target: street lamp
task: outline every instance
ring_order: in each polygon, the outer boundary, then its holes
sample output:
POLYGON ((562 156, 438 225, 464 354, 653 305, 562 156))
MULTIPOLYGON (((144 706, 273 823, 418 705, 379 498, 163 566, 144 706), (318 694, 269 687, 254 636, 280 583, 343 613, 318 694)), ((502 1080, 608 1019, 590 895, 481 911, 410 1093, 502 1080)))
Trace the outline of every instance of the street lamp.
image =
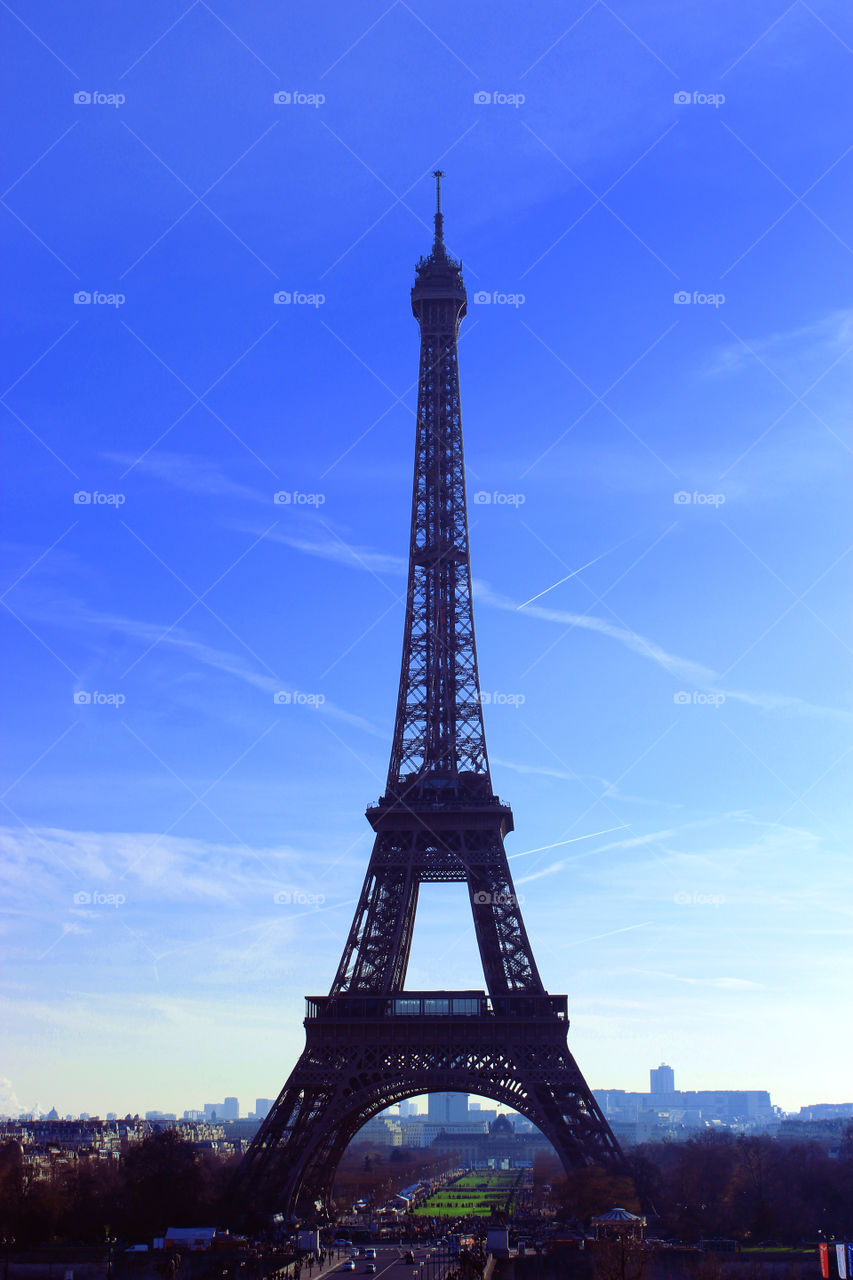
POLYGON ((15 1243, 15 1238, 12 1236, 3 1236, 0 1242, 4 1251, 4 1280, 8 1280, 9 1268, 9 1253, 10 1249, 15 1243))
POLYGON ((116 1242, 116 1238, 106 1235, 105 1240, 108 1249, 107 1270, 107 1280, 111 1280, 111 1273, 112 1253, 113 1247, 116 1242))

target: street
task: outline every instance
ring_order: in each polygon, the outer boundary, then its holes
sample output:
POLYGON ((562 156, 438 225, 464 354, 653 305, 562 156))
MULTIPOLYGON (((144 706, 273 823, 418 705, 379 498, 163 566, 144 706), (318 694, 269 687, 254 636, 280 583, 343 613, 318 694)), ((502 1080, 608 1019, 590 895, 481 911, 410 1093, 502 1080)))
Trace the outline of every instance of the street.
MULTIPOLYGON (((376 1249, 375 1272, 374 1280, 441 1280, 452 1260, 446 1250, 437 1245, 433 1246, 424 1245, 410 1247, 415 1259, 414 1265, 404 1262, 403 1258, 410 1246, 384 1243, 377 1243, 369 1246, 376 1249)), ((338 1280, 366 1280, 369 1262, 362 1258, 355 1258, 355 1272, 344 1270, 346 1258, 342 1258, 332 1271, 326 1270, 326 1276, 338 1280)))

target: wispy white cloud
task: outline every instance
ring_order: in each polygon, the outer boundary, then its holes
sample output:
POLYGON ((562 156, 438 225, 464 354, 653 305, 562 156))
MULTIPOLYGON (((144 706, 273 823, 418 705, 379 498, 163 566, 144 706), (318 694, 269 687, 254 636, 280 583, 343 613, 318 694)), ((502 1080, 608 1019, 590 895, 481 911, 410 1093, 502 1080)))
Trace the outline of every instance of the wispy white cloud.
MULTIPOLYGON (((611 799, 626 803, 646 805, 657 805, 661 802, 652 799, 623 792, 617 783, 595 774, 578 774, 567 768, 557 768, 508 760, 504 758, 490 755, 491 766, 509 769, 522 775, 549 778, 578 783, 588 789, 591 783, 601 790, 601 799, 611 799)), ((679 802, 667 801, 669 807, 682 807, 679 802)))
POLYGON ((764 984, 746 979, 726 976, 694 978, 660 971, 634 969, 633 972, 646 976, 660 978, 687 985, 733 991, 742 990, 754 990, 763 989, 764 984))
POLYGON ((0 1006, 18 1022, 38 1022, 60 1032, 78 1035, 81 1027, 85 1025, 88 1034, 111 1045, 126 1044, 130 1039, 149 1044, 152 1026, 165 1031, 170 1026, 215 1032, 217 1025, 221 1036, 223 1025, 236 1035, 240 1029, 265 1030, 271 1022, 268 999, 263 1006, 252 1005, 243 995, 230 998, 227 1004, 160 993, 124 993, 120 995, 94 990, 69 992, 63 1002, 38 999, 0 1000, 0 1006))
POLYGON ((557 873, 574 863, 594 857, 601 854, 653 845, 674 836, 680 828, 671 828, 663 830, 613 841, 572 855, 568 858, 560 859, 539 870, 517 879, 517 885, 525 884, 557 873))
MULTIPOLYGON (((566 626, 573 626, 596 633, 619 643, 637 655, 660 666, 681 684, 704 692, 723 693, 726 698, 766 711, 790 712, 815 717, 827 717, 851 722, 853 715, 844 709, 815 705, 792 695, 741 690, 722 686, 720 674, 703 664, 670 652, 657 642, 631 630, 591 614, 581 614, 534 605, 524 607, 523 615, 566 626)), ((362 548, 349 548, 333 539, 309 539, 273 532, 267 535, 307 554, 331 560, 362 571, 403 573, 406 563, 400 558, 362 548)), ((519 614, 519 604, 497 592, 483 579, 473 579, 473 591, 478 602, 488 607, 519 614)))
POLYGON ((272 902, 273 892, 283 888, 304 891, 317 890, 317 869, 313 853, 288 846, 254 848, 153 832, 84 831, 42 826, 30 828, 0 827, 0 877, 10 893, 16 891, 29 900, 43 900, 46 894, 62 894, 84 916, 88 913, 84 895, 109 888, 117 890, 120 881, 152 901, 233 903, 240 895, 262 893, 272 902), (83 892, 84 899, 75 904, 69 894, 83 892))
MULTIPOLYGON (((788 711, 810 716, 830 717, 848 722, 853 720, 851 713, 843 709, 816 705, 794 696, 769 692, 756 692, 734 689, 723 685, 721 675, 705 665, 672 653, 656 642, 635 632, 590 614, 581 614, 532 605, 523 609, 523 614, 565 626, 576 627, 594 632, 616 641, 637 655, 655 663, 675 678, 680 684, 709 693, 722 693, 727 700, 737 701, 764 711, 788 711)), ((475 580, 474 589, 478 600, 491 607, 518 614, 519 606, 516 602, 496 592, 483 580, 475 580)))
POLYGON ((235 481, 218 465, 205 456, 183 454, 161 450, 153 450, 141 458, 120 452, 108 452, 104 456, 121 466, 127 468, 133 467, 134 471, 178 490, 204 496, 233 498, 272 505, 272 492, 254 488, 235 481))
MULTIPOLYGON (((309 555, 341 564, 347 567, 380 574, 404 575, 407 571, 407 562, 402 557, 349 543, 344 539, 323 536, 309 537, 286 533, 277 527, 266 535, 269 541, 277 542, 309 555)), ((245 530, 257 534, 257 529, 245 530)))
POLYGON ((197 985, 232 985, 238 975, 247 979, 300 971, 330 948, 339 951, 356 897, 356 888, 342 872, 339 860, 318 857, 317 851, 286 846, 252 846, 236 841, 226 844, 156 832, 96 832, 47 827, 30 828, 0 827, 0 873, 8 949, 31 960, 94 963, 108 948, 114 980, 134 985, 141 966, 153 972, 168 969, 172 976, 197 985), (83 949, 64 940, 86 939, 83 949))
POLYGON ((853 309, 838 309, 808 324, 755 337, 746 334, 742 335, 743 341, 734 340, 718 350, 708 372, 714 375, 734 374, 744 368, 754 369, 756 356, 764 360, 784 377, 787 371, 818 374, 853 345, 853 309))
MULTIPOLYGON (((215 647, 196 637, 185 628, 131 618, 120 614, 103 612, 93 609, 78 599, 37 596, 31 593, 19 608, 22 614, 32 620, 85 632, 90 631, 119 633, 146 646, 160 646, 180 653, 192 662, 224 673, 270 695, 270 706, 272 710, 272 696, 278 692, 297 693, 300 685, 259 669, 235 653, 215 647)), ((310 712, 336 719, 373 736, 387 738, 387 731, 348 711, 327 698, 315 708, 311 706, 310 712)))
POLYGON ((581 782, 581 776, 568 769, 562 769, 524 763, 490 755, 491 765, 509 769, 520 774, 537 776, 575 782, 581 782))

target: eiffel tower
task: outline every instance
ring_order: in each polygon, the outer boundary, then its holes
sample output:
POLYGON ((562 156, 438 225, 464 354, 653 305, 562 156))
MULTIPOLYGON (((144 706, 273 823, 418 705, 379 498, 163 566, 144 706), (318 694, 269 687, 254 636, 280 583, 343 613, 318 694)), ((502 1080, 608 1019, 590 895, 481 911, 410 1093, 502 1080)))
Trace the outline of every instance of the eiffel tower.
POLYGON ((421 338, 410 549, 402 665, 386 792, 367 812, 375 842, 355 915, 329 996, 307 997, 306 1047, 249 1149, 240 1168, 241 1199, 259 1209, 314 1219, 330 1214, 333 1174, 347 1145, 367 1119, 396 1102, 431 1091, 474 1093, 507 1105, 530 1119, 553 1145, 567 1170, 591 1164, 623 1168, 621 1150, 567 1046, 567 996, 546 993, 534 960, 504 851, 504 836, 513 829, 512 812, 493 792, 486 748, 474 634, 457 353, 458 330, 467 308, 461 266, 445 250, 441 204, 441 171, 436 172, 435 240, 430 255, 418 261, 411 299, 421 338), (421 883, 466 882, 487 990, 412 991, 404 988, 421 883))

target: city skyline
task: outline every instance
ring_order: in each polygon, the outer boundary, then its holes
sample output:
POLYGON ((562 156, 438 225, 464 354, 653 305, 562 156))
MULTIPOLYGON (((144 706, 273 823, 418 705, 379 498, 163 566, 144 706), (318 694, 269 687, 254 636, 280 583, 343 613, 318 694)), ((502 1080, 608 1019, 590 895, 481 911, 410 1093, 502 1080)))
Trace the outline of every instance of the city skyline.
MULTIPOLYGON (((129 1096, 169 1112, 179 1097, 275 1096, 301 1046, 305 995, 328 991, 370 852, 364 809, 383 789, 397 688, 411 477, 418 330, 408 310, 413 264, 431 245, 432 168, 444 167, 447 245, 463 262, 470 303, 460 342, 476 626, 493 781, 516 815, 507 851, 545 986, 569 993, 570 1047, 594 1088, 645 1088, 650 1063, 675 1060, 684 1089, 766 1089, 783 1109, 844 1099, 848 1072, 843 1045, 850 933, 849 787, 849 429, 846 394, 853 323, 843 214, 849 193, 849 18, 828 3, 664 16, 646 1, 628 13, 548 2, 526 17, 515 48, 471 13, 436 4, 427 25, 408 5, 312 16, 185 10, 164 1, 145 14, 118 14, 95 50, 83 23, 52 3, 28 27, 8 16, 16 112, 7 172, 11 309, 5 356, 9 484, 5 635, 9 659, 2 871, 6 893, 0 1106, 118 1112, 129 1096)), ((483 987, 467 901, 450 886, 424 887, 410 962, 413 988, 483 987)))
MULTIPOLYGON (((254 1107, 241 1107, 235 1095, 225 1095, 222 1102, 238 1104, 235 1109, 227 1107, 220 1111, 221 1103, 209 1103, 196 1107, 180 1105, 169 1108, 150 1108, 141 1106, 76 1112, 65 1112, 60 1108, 35 1105, 40 1116, 45 1117, 55 1111, 60 1119, 96 1118, 107 1119, 121 1118, 129 1115, 147 1118, 161 1117, 182 1120, 216 1119, 221 1120, 263 1118, 276 1099, 258 1096, 254 1098, 254 1107)), ((480 1110, 494 1110, 499 1114, 522 1114, 484 1095, 460 1095, 468 1098, 468 1112, 475 1118, 480 1110)), ((778 1108, 783 1114, 796 1115, 798 1111, 808 1111, 813 1109, 853 1107, 853 1103, 844 1099, 814 1099, 795 1108, 778 1108)), ((631 1091, 619 1086, 593 1086, 593 1093, 603 1096, 612 1093, 630 1093, 634 1096, 647 1096, 652 1102, 658 1094, 665 1091, 653 1088, 631 1091)), ((424 1120, 429 1118, 429 1094, 409 1098, 408 1103, 414 1110, 400 1111, 401 1115, 424 1120)), ((18 1108, 13 1114, 0 1109, 0 1118, 12 1119, 24 1118, 33 1113, 18 1108)), ((682 1089, 680 1082, 675 1092, 695 1093, 698 1089, 682 1089)), ((378 1115, 391 1114, 399 1104, 394 1104, 378 1115)), ((727 1092, 711 1087, 710 1092, 727 1092)), ((746 1092, 735 1088, 731 1092, 746 1092)))

